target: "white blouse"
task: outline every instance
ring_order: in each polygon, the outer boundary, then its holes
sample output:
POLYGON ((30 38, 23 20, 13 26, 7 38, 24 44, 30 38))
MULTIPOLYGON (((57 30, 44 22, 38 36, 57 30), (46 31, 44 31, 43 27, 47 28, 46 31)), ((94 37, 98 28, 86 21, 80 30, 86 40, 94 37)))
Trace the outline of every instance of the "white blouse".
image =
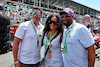
MULTIPOLYGON (((50 47, 51 51, 51 59, 48 59, 48 52, 45 58, 45 60, 44 67, 64 67, 63 64, 63 58, 61 52, 61 47, 60 38, 61 34, 58 35, 58 36, 51 41, 51 49, 50 47)), ((46 38, 47 33, 45 33, 45 35, 43 43, 45 47, 45 50, 47 49, 46 44, 47 36, 46 38)), ((45 51, 45 52, 46 52, 47 51, 45 51)))

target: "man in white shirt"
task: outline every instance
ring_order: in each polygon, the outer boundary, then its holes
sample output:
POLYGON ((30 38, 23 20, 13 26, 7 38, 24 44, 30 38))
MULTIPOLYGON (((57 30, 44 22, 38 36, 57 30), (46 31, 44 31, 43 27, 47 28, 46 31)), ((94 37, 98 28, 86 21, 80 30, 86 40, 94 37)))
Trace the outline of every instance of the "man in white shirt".
POLYGON ((95 57, 94 44, 94 40, 90 32, 87 27, 81 24, 75 22, 74 17, 74 11, 72 9, 68 8, 65 9, 59 13, 61 15, 63 23, 65 26, 65 30, 63 36, 64 52, 64 63, 65 67, 94 67, 95 57))
POLYGON ((14 36, 16 37, 14 37, 13 48, 13 52, 15 67, 39 67, 40 55, 40 50, 41 46, 40 44, 41 36, 43 28, 43 27, 44 26, 39 23, 42 16, 42 11, 38 8, 34 8, 32 12, 32 20, 30 21, 28 21, 21 23, 19 27, 18 27, 14 36))

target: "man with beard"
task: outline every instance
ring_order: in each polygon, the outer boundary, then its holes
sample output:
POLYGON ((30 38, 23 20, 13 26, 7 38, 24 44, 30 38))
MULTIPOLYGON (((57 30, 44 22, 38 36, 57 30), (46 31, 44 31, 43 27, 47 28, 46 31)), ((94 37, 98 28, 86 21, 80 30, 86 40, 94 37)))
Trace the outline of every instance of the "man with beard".
POLYGON ((65 26, 65 28, 63 36, 63 40, 64 50, 63 48, 64 54, 64 63, 65 67, 94 67, 95 57, 94 45, 94 41, 90 31, 89 31, 87 27, 79 23, 76 23, 74 19, 74 11, 72 9, 68 8, 65 9, 59 13, 61 16, 63 23, 65 26))

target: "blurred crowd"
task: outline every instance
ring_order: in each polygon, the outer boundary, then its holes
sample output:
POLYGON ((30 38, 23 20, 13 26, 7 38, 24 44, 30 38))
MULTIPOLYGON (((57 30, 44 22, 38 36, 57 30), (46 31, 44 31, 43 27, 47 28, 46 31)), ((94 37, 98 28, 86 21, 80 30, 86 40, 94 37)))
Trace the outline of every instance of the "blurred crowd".
MULTIPOLYGON (((11 26, 12 26, 17 22, 21 22, 19 23, 24 22, 24 20, 30 20, 31 18, 31 14, 33 7, 32 5, 25 4, 17 2, 12 2, 6 1, 5 5, 6 3, 6 7, 5 16, 9 17, 11 20, 11 26)), ((44 24, 48 16, 52 13, 56 13, 56 12, 49 10, 43 9, 42 12, 43 16, 40 21, 43 25, 44 24)), ((100 21, 97 19, 95 19, 91 18, 91 22, 93 26, 93 29, 100 29, 100 21)), ((75 18, 76 22, 81 23, 83 23, 83 20, 84 16, 75 14, 75 18)), ((2 11, 0 11, 0 14, 2 14, 2 11)))

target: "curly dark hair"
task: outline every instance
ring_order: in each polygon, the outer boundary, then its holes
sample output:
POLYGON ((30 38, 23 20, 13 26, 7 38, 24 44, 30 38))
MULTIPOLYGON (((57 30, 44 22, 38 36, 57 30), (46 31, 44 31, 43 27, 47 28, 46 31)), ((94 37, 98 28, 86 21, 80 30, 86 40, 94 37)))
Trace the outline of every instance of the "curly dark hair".
POLYGON ((58 29, 57 27, 58 33, 58 34, 61 33, 63 33, 63 25, 60 15, 54 14, 50 14, 52 15, 49 15, 45 24, 44 32, 50 31, 51 30, 49 25, 48 21, 50 21, 52 17, 55 17, 53 16, 57 17, 58 21, 57 20, 58 29))

